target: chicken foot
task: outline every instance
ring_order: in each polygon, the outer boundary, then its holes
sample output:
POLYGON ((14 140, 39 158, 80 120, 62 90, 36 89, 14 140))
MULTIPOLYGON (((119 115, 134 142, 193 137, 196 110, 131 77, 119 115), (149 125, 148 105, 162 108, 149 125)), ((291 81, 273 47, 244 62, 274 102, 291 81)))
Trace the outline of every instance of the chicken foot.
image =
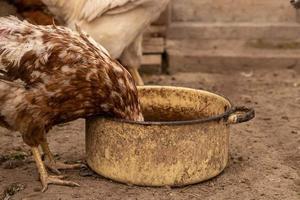
POLYGON ((62 185, 66 186, 70 186, 75 187, 73 186, 78 186, 80 185, 76 183, 71 181, 61 180, 65 177, 61 176, 56 176, 48 175, 48 173, 42 160, 41 157, 38 147, 32 147, 31 150, 37 166, 40 177, 40 180, 42 184, 42 192, 45 192, 47 189, 49 184, 62 185))
POLYGON ((42 149, 48 160, 49 161, 45 163, 46 167, 52 171, 54 173, 58 175, 59 175, 62 173, 58 170, 71 169, 75 169, 83 167, 83 165, 81 164, 66 164, 62 162, 56 161, 55 161, 54 157, 50 150, 49 145, 47 142, 42 142, 41 145, 42 149))

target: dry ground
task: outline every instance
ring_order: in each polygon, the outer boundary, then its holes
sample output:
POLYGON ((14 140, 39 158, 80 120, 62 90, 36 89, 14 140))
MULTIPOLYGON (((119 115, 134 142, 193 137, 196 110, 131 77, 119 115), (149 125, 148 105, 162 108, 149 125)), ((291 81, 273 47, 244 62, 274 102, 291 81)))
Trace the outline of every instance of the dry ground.
MULTIPOLYGON (((168 188, 155 188, 130 186, 114 182, 97 175, 86 169, 63 172, 70 179, 82 184, 80 188, 72 188, 60 186, 52 186, 44 193, 39 192, 41 186, 38 180, 38 174, 28 147, 22 143, 20 135, 0 128, 0 199, 55 200, 67 200, 71 199, 86 200, 102 199, 107 200, 136 200, 180 200, 186 199, 221 200, 300 200, 300 72, 290 67, 285 69, 267 70, 242 71, 217 73, 180 73, 172 75, 150 76, 144 77, 148 84, 174 85, 205 89, 225 95, 238 105, 253 106, 256 110, 256 118, 250 122, 232 127, 229 164, 222 174, 215 178, 206 182, 181 188, 172 189, 168 188)), ((74 162, 84 162, 84 120, 79 120, 66 126, 55 127, 49 134, 49 138, 52 149, 57 155, 57 159, 74 162)), ((22 16, 31 18, 44 20, 43 13, 35 12, 28 16, 27 10, 20 11, 22 16)), ((0 0, 0 15, 15 14, 16 10, 4 8, 3 0, 0 0)))
MULTIPOLYGON (((97 175, 86 169, 69 171, 64 172, 69 179, 80 183, 81 187, 75 188, 51 185, 45 193, 38 192, 41 187, 35 165, 29 153, 29 148, 23 144, 20 135, 3 129, 0 130, 0 164, 0 190, 11 199, 50 200, 85 199, 89 200, 96 199, 116 199, 128 200, 138 199, 145 200, 192 199, 223 200, 227 199, 242 200, 300 200, 300 85, 299 70, 285 68, 271 71, 262 70, 216 73, 180 73, 172 75, 148 76, 144 78, 149 84, 172 85, 177 85, 195 88, 201 88, 223 94, 230 98, 235 104, 255 107, 257 116, 250 122, 232 127, 230 150, 230 160, 228 166, 222 174, 212 180, 182 188, 171 189, 167 188, 155 188, 130 186, 114 182, 97 175), (15 193, 11 196, 7 195, 15 193)), ((84 120, 79 120, 66 126, 60 126, 53 129, 49 135, 51 147, 59 159, 73 162, 84 161, 84 120)))

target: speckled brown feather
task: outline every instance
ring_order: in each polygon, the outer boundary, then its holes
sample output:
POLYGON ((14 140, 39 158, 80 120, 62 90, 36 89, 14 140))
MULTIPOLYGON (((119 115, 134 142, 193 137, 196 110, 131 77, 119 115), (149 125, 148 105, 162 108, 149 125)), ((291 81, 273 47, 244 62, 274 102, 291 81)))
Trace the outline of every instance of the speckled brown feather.
POLYGON ((44 139, 44 135, 53 125, 77 119, 95 115, 109 115, 114 117, 132 120, 143 120, 138 100, 136 87, 130 75, 117 61, 111 59, 105 49, 83 32, 74 32, 66 28, 53 26, 37 26, 19 20, 13 17, 0 18, 0 119, 2 125, 21 132, 24 140, 28 145, 36 146, 44 139))

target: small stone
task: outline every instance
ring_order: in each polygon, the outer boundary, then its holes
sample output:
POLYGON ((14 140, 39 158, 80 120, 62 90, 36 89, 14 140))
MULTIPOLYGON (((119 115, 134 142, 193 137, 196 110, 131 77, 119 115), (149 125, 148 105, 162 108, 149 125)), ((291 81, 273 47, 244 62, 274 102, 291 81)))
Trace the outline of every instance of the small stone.
POLYGON ((283 174, 282 177, 286 179, 289 179, 291 177, 287 174, 283 174))
POLYGON ((241 72, 240 74, 245 77, 248 78, 252 77, 254 75, 253 71, 249 71, 251 72, 241 72))
POLYGON ((298 132, 293 130, 293 131, 290 132, 293 134, 298 134, 298 132))
POLYGON ((239 181, 241 182, 239 183, 243 183, 247 182, 243 179, 239 181))
POLYGON ((71 196, 74 198, 81 198, 83 196, 79 194, 72 194, 71 196))
POLYGON ((32 190, 35 192, 40 192, 41 190, 41 188, 36 187, 32 190))
POLYGON ((239 160, 237 161, 243 161, 245 159, 241 156, 240 155, 237 159, 239 160))
POLYGON ((25 164, 24 161, 20 160, 9 160, 3 163, 3 168, 6 169, 14 169, 18 167, 23 166, 25 164))
POLYGON ((282 116, 281 118, 285 120, 289 120, 288 116, 282 116))
POLYGON ((292 64, 286 67, 288 69, 294 69, 296 65, 297 64, 292 64))
POLYGON ((245 178, 242 179, 238 182, 242 183, 247 184, 249 183, 249 180, 245 178))
POLYGON ((83 168, 81 169, 80 170, 79 175, 83 177, 85 177, 94 176, 95 174, 93 171, 88 168, 83 168))

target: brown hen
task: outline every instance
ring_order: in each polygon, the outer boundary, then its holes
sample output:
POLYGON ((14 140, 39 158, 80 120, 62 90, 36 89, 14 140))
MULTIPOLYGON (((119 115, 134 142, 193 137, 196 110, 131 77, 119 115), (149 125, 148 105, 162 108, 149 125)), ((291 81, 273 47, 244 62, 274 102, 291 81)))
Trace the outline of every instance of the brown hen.
POLYGON ((67 28, 53 26, 36 26, 25 21, 21 21, 14 17, 0 18, 0 125, 12 130, 19 131, 22 135, 24 142, 30 146, 37 165, 44 192, 49 184, 55 184, 77 186, 74 182, 61 180, 61 176, 49 176, 39 153, 38 147, 40 144, 49 161, 49 168, 57 172, 58 168, 69 169, 78 165, 68 165, 56 162, 50 152, 46 138, 46 133, 55 125, 77 119, 97 115, 107 115, 113 117, 131 120, 143 120, 138 100, 136 87, 130 74, 116 61, 111 58, 105 49, 83 32, 74 32, 67 28))

